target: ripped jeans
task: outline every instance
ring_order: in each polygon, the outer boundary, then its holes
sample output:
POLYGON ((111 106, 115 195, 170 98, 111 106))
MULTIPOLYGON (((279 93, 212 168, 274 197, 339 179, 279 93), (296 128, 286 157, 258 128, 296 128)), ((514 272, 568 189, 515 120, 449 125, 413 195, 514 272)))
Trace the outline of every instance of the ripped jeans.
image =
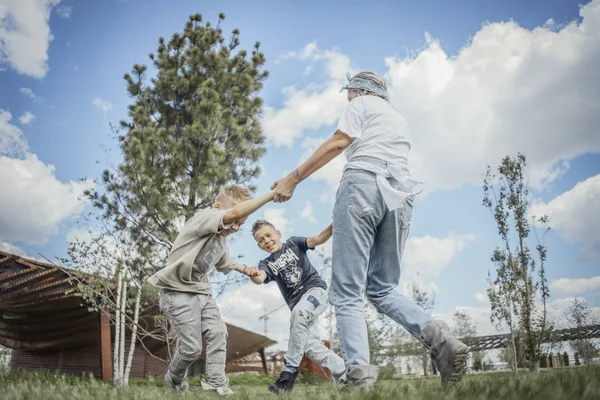
POLYGON ((319 337, 317 326, 319 317, 326 309, 328 305, 327 298, 327 291, 321 288, 315 287, 307 291, 301 298, 292 310, 290 324, 290 334, 288 346, 288 350, 284 357, 285 363, 283 370, 292 373, 297 372, 304 353, 310 359, 322 367, 329 369, 335 379, 343 375, 345 371, 345 366, 342 358, 324 345, 319 337))
MULTIPOLYGON (((367 329, 364 312, 364 294, 380 313, 384 314, 402 326, 415 337, 419 338, 421 332, 432 320, 431 316, 427 313, 411 299, 403 295, 399 287, 401 271, 401 259, 408 236, 413 209, 412 198, 408 198, 402 208, 392 211, 388 209, 378 188, 375 174, 362 170, 348 170, 344 173, 336 198, 333 220, 332 280, 330 290, 330 302, 334 305, 342 355, 348 368, 371 365, 367 329)), ((377 165, 385 169, 385 161, 370 160, 377 165)))

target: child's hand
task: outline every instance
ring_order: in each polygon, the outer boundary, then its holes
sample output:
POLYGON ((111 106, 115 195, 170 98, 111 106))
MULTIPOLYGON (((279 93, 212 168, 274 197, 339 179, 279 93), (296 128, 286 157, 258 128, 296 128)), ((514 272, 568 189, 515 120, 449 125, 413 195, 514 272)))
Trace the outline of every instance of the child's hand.
POLYGON ((245 270, 245 274, 249 277, 254 277, 258 276, 260 271, 259 271, 258 267, 254 266, 250 267, 249 267, 245 270))

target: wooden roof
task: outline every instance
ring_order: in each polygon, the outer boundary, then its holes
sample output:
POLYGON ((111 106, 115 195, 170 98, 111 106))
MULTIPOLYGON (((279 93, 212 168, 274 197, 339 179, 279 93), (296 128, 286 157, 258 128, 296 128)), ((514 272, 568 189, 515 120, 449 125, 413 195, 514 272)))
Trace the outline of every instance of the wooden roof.
MULTIPOLYGON (((0 345, 14 349, 31 351, 56 348, 72 348, 90 344, 99 341, 99 315, 95 312, 90 312, 77 295, 77 287, 73 274, 79 274, 84 277, 82 273, 62 268, 49 264, 24 258, 0 251, 0 345)), ((227 323, 229 335, 227 360, 239 358, 277 343, 267 337, 227 323)), ((158 311, 155 303, 145 310, 144 314, 149 315, 158 311)), ((153 347, 160 346, 165 344, 153 343, 153 347)))

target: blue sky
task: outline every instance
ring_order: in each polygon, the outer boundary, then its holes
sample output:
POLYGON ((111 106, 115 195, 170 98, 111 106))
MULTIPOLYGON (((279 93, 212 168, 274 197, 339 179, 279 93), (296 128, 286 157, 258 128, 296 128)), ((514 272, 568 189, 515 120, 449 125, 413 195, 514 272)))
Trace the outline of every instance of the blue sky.
MULTIPOLYGON (((101 1, 62 0, 52 8, 42 0, 12 2, 0 12, 0 235, 1 249, 37 256, 39 252, 50 258, 64 255, 67 238, 77 234, 77 220, 84 207, 76 199, 83 187, 80 177, 97 178, 107 160, 119 160, 107 125, 125 118, 128 101, 123 76, 136 63, 148 64, 148 54, 156 50, 159 36, 169 37, 182 29, 188 16, 199 11, 206 20, 216 21, 219 12, 226 13, 225 32, 239 27, 244 48, 260 40, 270 74, 262 93, 265 103, 263 122, 269 150, 260 163, 265 172, 257 181, 259 192, 266 191, 272 182, 293 169, 323 139, 331 134, 346 97, 337 93, 347 73, 373 69, 387 77, 394 106, 406 117, 413 136, 413 172, 429 184, 416 205, 402 285, 414 280, 437 291, 437 313, 445 319, 459 306, 471 312, 484 333, 490 330, 484 293, 491 251, 499 242, 490 212, 482 207, 481 183, 486 164, 497 165, 503 156, 521 151, 531 160, 528 172, 535 212, 550 214, 552 229, 548 237, 548 277, 553 286, 552 299, 558 316, 574 296, 581 296, 600 311, 600 242, 596 227, 600 221, 600 142, 597 127, 600 122, 600 97, 596 89, 600 84, 600 0, 585 3, 583 8, 575 1, 446 1, 314 2, 230 1, 226 2, 113 0, 101 1)), ((268 205, 257 217, 267 216, 282 225, 285 236, 316 234, 329 223, 341 160, 300 185, 293 200, 283 205, 268 205)), ((281 303, 275 284, 261 289, 248 285, 231 291, 220 300, 229 320, 259 331, 258 314, 281 303)), ((231 245, 233 254, 245 254, 244 262, 257 262, 261 256, 247 229, 231 245)), ((274 314, 275 336, 284 338, 286 310, 274 314)))

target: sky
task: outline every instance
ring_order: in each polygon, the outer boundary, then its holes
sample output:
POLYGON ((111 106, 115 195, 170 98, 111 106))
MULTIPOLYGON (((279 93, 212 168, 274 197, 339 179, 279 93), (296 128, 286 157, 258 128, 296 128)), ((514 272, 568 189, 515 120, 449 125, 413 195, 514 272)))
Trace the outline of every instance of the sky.
MULTIPOLYGON (((600 1, 440 1, 319 2, 225 1, 221 2, 116 0, 0 0, 0 250, 32 257, 64 257, 69 241, 85 234, 78 220, 91 207, 82 201, 82 191, 93 186, 107 162, 119 160, 109 126, 125 118, 129 101, 123 76, 136 64, 149 64, 148 54, 156 51, 159 37, 181 31, 189 15, 200 12, 204 19, 216 22, 219 12, 225 12, 224 31, 240 29, 242 46, 249 49, 259 40, 270 74, 261 93, 265 103, 261 118, 268 150, 259 163, 264 172, 256 181, 257 193, 266 192, 274 181, 296 168, 333 131, 347 98, 340 90, 347 72, 376 71, 388 79, 391 102, 407 120, 413 145, 409 164, 414 175, 427 183, 427 190, 417 198, 407 247, 403 258, 402 291, 413 281, 436 293, 435 316, 451 323, 454 310, 466 310, 476 322, 480 335, 497 332, 490 322, 486 292, 493 248, 501 244, 490 211, 482 207, 482 180, 487 166, 496 167, 504 156, 524 153, 528 161, 526 176, 531 192, 531 215, 549 215, 551 231, 545 236, 548 250, 547 274, 551 290, 550 308, 558 322, 574 297, 584 298, 600 317, 600 144, 600 1)), ((338 158, 299 186, 293 199, 285 204, 268 204, 248 221, 264 217, 276 224, 286 237, 316 235, 330 223, 334 197, 345 159, 338 158)), ((264 323, 259 316, 284 304, 275 284, 257 286, 250 283, 230 289, 218 299, 226 321, 263 334, 264 323)), ((255 264, 264 256, 254 243, 248 226, 230 242, 232 254, 243 254, 243 263, 255 264)), ((287 340, 289 312, 285 307, 270 315, 266 332, 283 346, 287 340)), ((317 250, 330 255, 331 242, 317 250)), ((322 335, 326 335, 327 320, 321 319, 322 335)), ((310 255, 318 266, 320 257, 310 255)))

